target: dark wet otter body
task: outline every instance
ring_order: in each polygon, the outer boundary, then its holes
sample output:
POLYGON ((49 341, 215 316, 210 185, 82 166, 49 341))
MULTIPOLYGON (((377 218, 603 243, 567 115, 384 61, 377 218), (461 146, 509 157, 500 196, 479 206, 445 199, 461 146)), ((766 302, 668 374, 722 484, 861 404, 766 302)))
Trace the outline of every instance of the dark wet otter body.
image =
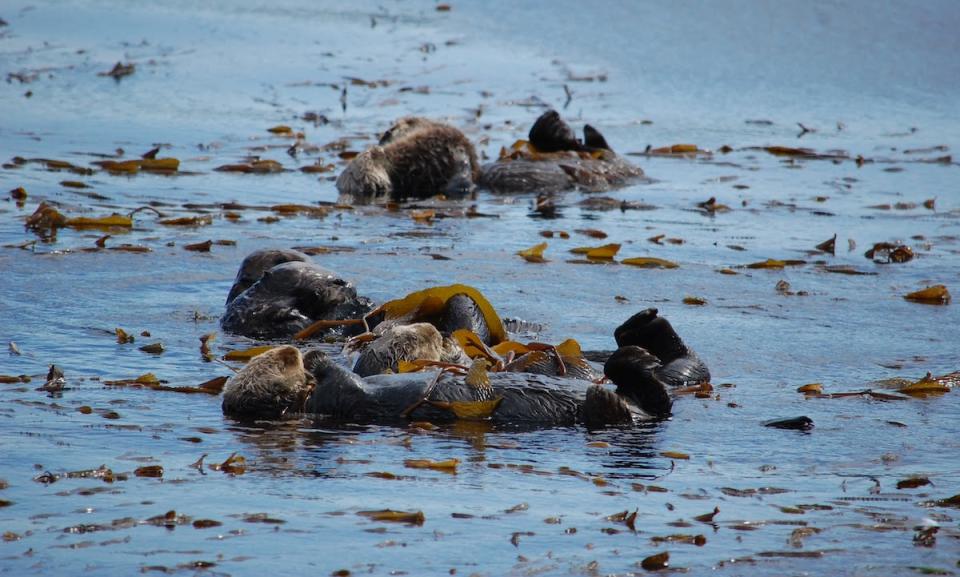
MULTIPOLYGON (((387 422, 407 419, 422 420, 451 420, 456 418, 452 413, 425 403, 405 416, 403 412, 425 397, 436 377, 436 371, 378 375, 362 378, 347 369, 311 352, 307 354, 304 362, 316 380, 317 385, 306 405, 307 412, 355 422, 387 422)), ((611 390, 593 392, 603 387, 584 380, 526 373, 503 372, 488 374, 494 397, 502 397, 501 402, 490 418, 493 422, 535 424, 545 426, 569 425, 579 423, 595 425, 631 423, 634 417, 647 416, 640 407, 625 399, 617 398, 611 390)), ((463 377, 444 372, 430 391, 429 399, 438 402, 478 400, 478 391, 466 383, 463 377)))
POLYGON ((225 313, 221 319, 221 326, 226 331, 251 337, 267 339, 289 337, 319 320, 358 319, 371 310, 372 305, 368 299, 358 296, 353 286, 330 271, 311 262, 309 257, 295 251, 271 250, 256 252, 246 258, 228 299, 225 313), (256 277, 256 281, 244 288, 245 284, 256 277), (282 262, 265 269, 277 260, 282 262))
POLYGON ((642 170, 615 154, 600 133, 589 125, 584 126, 584 142, 577 140, 572 130, 560 117, 556 111, 550 110, 541 115, 530 130, 529 143, 534 150, 518 150, 482 167, 478 185, 494 192, 512 193, 561 191, 576 188, 592 192, 602 191, 627 184, 644 174, 642 170))
POLYGON ((480 169, 473 146, 460 130, 448 125, 421 118, 402 118, 382 136, 379 144, 363 152, 352 161, 336 180, 342 202, 365 203, 412 198, 427 198, 438 194, 465 195, 472 190, 480 169))

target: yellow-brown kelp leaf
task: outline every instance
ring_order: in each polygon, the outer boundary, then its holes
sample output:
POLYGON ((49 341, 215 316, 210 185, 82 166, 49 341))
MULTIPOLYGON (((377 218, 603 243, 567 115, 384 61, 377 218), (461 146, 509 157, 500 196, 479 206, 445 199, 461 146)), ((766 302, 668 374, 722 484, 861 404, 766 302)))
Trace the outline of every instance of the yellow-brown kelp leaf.
POLYGON ((134 342, 135 338, 134 336, 129 334, 123 329, 119 327, 115 329, 115 332, 118 344, 125 344, 129 343, 134 342))
POLYGON ((498 397, 492 400, 470 401, 452 401, 448 402, 440 401, 426 401, 432 406, 453 412, 459 419, 470 420, 482 420, 489 419, 503 401, 503 397, 498 397))
POLYGON ((502 322, 495 310, 486 298, 476 288, 460 284, 429 288, 409 294, 403 298, 387 302, 382 307, 386 314, 386 320, 398 319, 413 322, 437 316, 442 312, 448 300, 456 295, 463 294, 474 300, 479 308, 488 327, 493 343, 498 343, 506 340, 506 332, 502 322))
POLYGON ((135 476, 139 477, 143 477, 158 478, 162 477, 164 471, 162 466, 158 465, 152 465, 148 466, 143 466, 136 469, 134 471, 135 476))
POLYGON ((183 248, 188 251, 199 252, 210 252, 213 242, 212 240, 207 240, 202 242, 184 245, 183 248))
POLYGON ((160 354, 164 352, 165 348, 161 342, 155 342, 157 343, 152 343, 138 347, 141 351, 153 354, 160 354))
POLYGON ((787 264, 787 262, 783 260, 773 259, 766 259, 768 260, 748 264, 745 268, 754 269, 777 269, 775 270, 783 269, 787 264))
POLYGON ((234 451, 223 463, 209 465, 210 469, 231 474, 241 474, 245 472, 245 458, 234 451))
POLYGON ((327 215, 329 211, 328 209, 322 206, 315 206, 299 204, 279 204, 277 205, 271 206, 271 211, 284 215, 303 214, 315 217, 323 217, 327 215))
POLYGON ((817 244, 815 248, 818 250, 832 254, 835 254, 835 246, 837 235, 834 233, 833 237, 821 243, 817 244))
POLYGON ((548 243, 544 242, 517 252, 516 254, 520 256, 529 262, 543 263, 548 261, 543 256, 544 251, 548 247, 548 243))
POLYGON ((702 306, 707 304, 707 300, 705 298, 693 296, 688 296, 683 298, 682 302, 687 305, 698 306, 702 306))
POLYGON ((669 269, 678 268, 677 264, 671 261, 653 257, 631 257, 633 258, 622 259, 620 263, 645 268, 662 268, 669 269))
POLYGON ((133 225, 132 217, 126 215, 115 214, 103 217, 82 217, 68 218, 65 223, 66 226, 79 229, 88 228, 111 228, 115 227, 126 228, 131 228, 133 225))
POLYGON ((663 569, 669 566, 669 552, 664 552, 653 555, 647 557, 641 561, 641 567, 648 571, 655 571, 663 569))
POLYGON ((445 472, 455 473, 460 460, 453 458, 439 461, 435 461, 430 459, 408 459, 404 460, 404 465, 409 468, 420 469, 426 469, 437 470, 445 472))
POLYGON ((159 224, 169 226, 203 226, 210 225, 214 222, 212 216, 208 215, 202 215, 204 216, 182 217, 159 220, 159 224))
POLYGON ((267 129, 268 132, 279 135, 289 135, 293 132, 291 127, 286 125, 277 125, 267 129))
POLYGON ((898 392, 912 396, 923 397, 930 395, 935 395, 947 393, 951 390, 950 386, 940 382, 928 374, 927 376, 917 382, 911 383, 899 389, 898 392))
POLYGON ((707 152, 700 149, 694 144, 686 144, 682 143, 668 146, 660 147, 650 150, 647 154, 656 155, 681 155, 701 153, 707 152))
POLYGON ((907 300, 924 304, 945 305, 950 303, 952 297, 947 289, 944 285, 934 285, 918 291, 912 292, 903 297, 907 300))
POLYGON ((402 511, 386 509, 383 510, 359 511, 357 514, 368 518, 375 521, 394 522, 404 523, 416 525, 422 525, 425 521, 425 517, 422 511, 402 511))
POLYGON ((657 536, 651 537, 651 542, 657 545, 664 543, 677 543, 692 544, 698 546, 703 546, 707 543, 705 536, 701 534, 696 535, 682 534, 672 534, 665 536, 657 536))
POLYGON ((711 513, 704 514, 694 517, 694 520, 704 523, 712 523, 714 518, 720 511, 718 507, 715 507, 711 513))
POLYGON ((11 198, 18 202, 22 202, 26 200, 28 196, 28 194, 24 187, 21 186, 11 190, 10 195, 11 198))
POLYGON ((661 456, 672 459, 685 460, 689 460, 690 456, 685 453, 674 451, 665 451, 660 453, 661 456))
POLYGON ((810 383, 797 388, 797 392, 803 393, 808 395, 823 394, 823 388, 820 383, 810 383))
POLYGON ((179 168, 180 160, 175 158, 162 158, 158 159, 154 158, 146 158, 138 161, 141 170, 153 172, 177 172, 179 168))
POLYGON ((604 239, 608 237, 608 234, 600 230, 596 229, 574 229, 576 233, 588 236, 592 238, 600 239, 604 239))
POLYGON ((619 243, 610 243, 610 244, 594 247, 579 247, 571 249, 570 252, 576 254, 584 254, 588 259, 603 260, 612 260, 619 250, 621 246, 619 243))
POLYGON ((272 349, 276 347, 268 345, 264 345, 262 346, 257 346, 246 349, 230 351, 224 356, 224 360, 233 361, 247 361, 256 356, 272 349))
POLYGON ((428 223, 433 221, 436 216, 436 211, 431 209, 423 209, 421 210, 413 210, 409 213, 411 218, 415 221, 420 222, 428 223))
POLYGON ((117 161, 109 160, 93 162, 110 173, 119 174, 134 174, 140 171, 140 161, 138 160, 117 161))

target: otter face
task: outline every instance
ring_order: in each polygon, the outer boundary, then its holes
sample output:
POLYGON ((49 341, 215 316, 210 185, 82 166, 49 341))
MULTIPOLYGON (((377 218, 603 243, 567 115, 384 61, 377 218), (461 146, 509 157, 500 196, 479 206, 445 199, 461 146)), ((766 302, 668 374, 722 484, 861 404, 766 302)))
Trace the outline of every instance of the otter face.
POLYGON ((397 325, 389 328, 379 337, 364 348, 354 368, 354 372, 363 377, 382 373, 388 370, 396 371, 400 360, 411 361, 420 359, 440 362, 444 349, 443 340, 439 331, 430 323, 414 323, 407 325, 397 325))
POLYGON ((268 351, 255 357, 242 369, 227 381, 224 389, 222 407, 224 413, 232 416, 274 418, 281 416, 290 411, 296 411, 303 403, 312 388, 312 379, 305 370, 301 353, 297 348, 290 346, 282 346, 268 351))
POLYGON ((347 202, 354 200, 366 202, 389 198, 392 193, 393 189, 389 173, 391 167, 390 162, 382 147, 376 146, 365 151, 354 158, 338 178, 336 184, 338 190, 347 202))
POLYGON ((240 268, 226 300, 227 305, 231 302, 241 293, 258 281, 263 275, 267 271, 279 264, 296 261, 311 262, 310 257, 303 253, 289 249, 262 249, 249 254, 242 262, 240 268))

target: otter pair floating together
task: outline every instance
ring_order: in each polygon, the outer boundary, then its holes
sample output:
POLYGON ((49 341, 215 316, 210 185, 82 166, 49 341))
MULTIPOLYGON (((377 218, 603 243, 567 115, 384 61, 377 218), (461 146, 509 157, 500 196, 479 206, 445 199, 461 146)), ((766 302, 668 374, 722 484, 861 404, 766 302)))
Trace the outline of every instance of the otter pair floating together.
POLYGON ((619 348, 606 359, 602 376, 571 341, 551 348, 509 342, 502 323, 486 299, 476 290, 462 285, 427 289, 375 309, 351 285, 294 250, 264 250, 246 257, 228 297, 227 310, 221 322, 225 330, 262 338, 288 338, 319 321, 345 321, 346 332, 357 332, 362 317, 373 333, 350 342, 361 347, 352 371, 314 348, 303 353, 293 346, 282 346, 256 357, 226 383, 222 407, 226 415, 244 418, 272 418, 293 413, 309 413, 352 422, 387 422, 405 419, 438 420, 455 418, 457 404, 493 403, 484 417, 496 422, 549 426, 582 423, 592 426, 633 423, 636 419, 669 416, 672 406, 669 388, 709 382, 709 370, 693 351, 686 346, 667 321, 650 308, 631 317, 613 332, 619 348), (466 375, 431 369, 433 365, 471 366, 466 375), (400 373, 404 363, 426 365, 425 371, 400 373), (613 390, 597 383, 604 375, 617 386, 613 390), (486 373, 486 368, 493 363, 499 371, 486 373))
POLYGON ((553 110, 548 110, 537 119, 530 131, 528 141, 519 141, 510 148, 502 151, 498 160, 480 167, 474 147, 461 131, 448 125, 418 117, 403 118, 384 133, 378 144, 358 155, 339 176, 336 183, 343 202, 365 203, 412 198, 426 198, 439 194, 462 197, 478 186, 497 192, 508 193, 557 191, 578 188, 588 191, 600 191, 625 184, 643 175, 643 171, 615 154, 600 132, 589 125, 584 126, 584 140, 579 142, 570 126, 553 110))

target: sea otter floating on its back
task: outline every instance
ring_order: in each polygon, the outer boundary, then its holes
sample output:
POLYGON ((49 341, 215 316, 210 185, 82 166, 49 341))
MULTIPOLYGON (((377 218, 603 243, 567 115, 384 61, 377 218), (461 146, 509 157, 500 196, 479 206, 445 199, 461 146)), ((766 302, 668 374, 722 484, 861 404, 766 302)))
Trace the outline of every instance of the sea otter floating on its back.
POLYGON ((628 162, 613 151, 599 131, 589 125, 584 125, 584 138, 582 142, 577 139, 574 132, 555 110, 548 110, 537 119, 530 131, 528 141, 519 141, 510 149, 504 149, 499 159, 482 167, 478 185, 497 193, 546 192, 566 190, 577 188, 589 192, 598 192, 625 185, 644 175, 642 169, 628 162))
POLYGON ((461 131, 449 125, 418 117, 407 117, 401 119, 383 134, 378 145, 371 147, 354 158, 337 179, 336 186, 341 195, 341 201, 351 203, 368 203, 415 198, 426 198, 440 194, 462 196, 472 191, 480 170, 474 147, 461 131))

